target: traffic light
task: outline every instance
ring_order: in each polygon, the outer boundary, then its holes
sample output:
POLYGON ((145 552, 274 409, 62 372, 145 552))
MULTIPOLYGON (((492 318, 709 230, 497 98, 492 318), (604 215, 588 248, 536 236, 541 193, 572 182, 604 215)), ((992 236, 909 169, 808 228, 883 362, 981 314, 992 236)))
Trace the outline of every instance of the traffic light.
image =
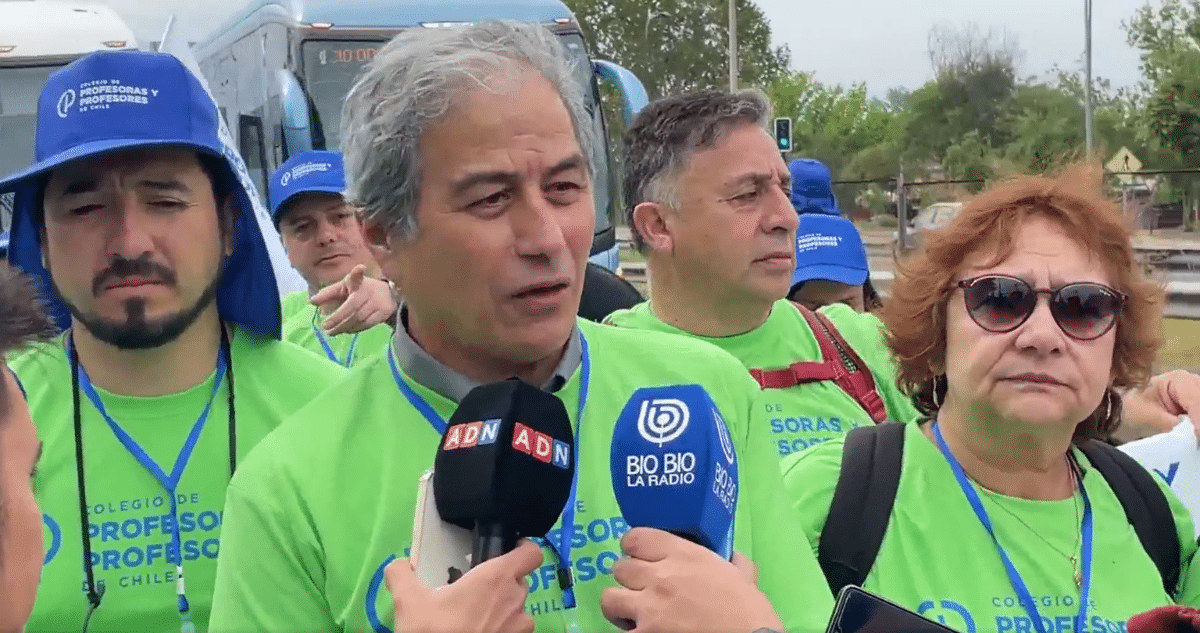
POLYGON ((776 118, 774 122, 775 137, 777 141, 777 148, 782 152, 790 152, 792 149, 792 139, 791 124, 792 122, 790 118, 776 118))

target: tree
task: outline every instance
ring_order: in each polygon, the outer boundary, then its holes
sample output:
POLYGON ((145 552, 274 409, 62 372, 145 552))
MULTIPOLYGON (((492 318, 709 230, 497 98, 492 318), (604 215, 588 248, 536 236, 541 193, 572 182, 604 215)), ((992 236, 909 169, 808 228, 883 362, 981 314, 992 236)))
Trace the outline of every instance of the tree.
POLYGON ((1004 148, 1003 155, 1020 169, 1040 173, 1048 171, 1066 162, 1078 160, 1085 145, 1083 113, 1079 103, 1070 93, 1045 84, 1025 84, 1017 87, 1005 124, 1009 129, 1012 139, 1004 148))
POLYGON ((890 138, 894 114, 884 103, 868 98, 866 85, 856 84, 847 89, 841 86, 827 86, 815 80, 811 74, 799 72, 781 77, 771 84, 768 93, 775 107, 776 116, 793 118, 793 145, 797 154, 823 161, 835 175, 856 155, 866 149, 883 143, 890 138))
POLYGON ((1150 128, 1164 143, 1180 154, 1185 161, 1194 165, 1200 157, 1200 51, 1181 51, 1175 54, 1176 66, 1159 74, 1156 88, 1147 105, 1147 121, 1150 128))
POLYGON ((1181 51, 1200 49, 1200 0, 1161 0, 1161 4, 1156 9, 1153 3, 1148 3, 1137 10, 1133 18, 1123 24, 1130 45, 1139 50, 1144 81, 1143 87, 1152 92, 1166 73, 1176 66, 1175 54, 1181 51))
POLYGON ((959 31, 935 27, 930 33, 929 52, 935 75, 934 79, 910 94, 906 100, 906 113, 902 143, 906 160, 943 162, 951 147, 961 142, 972 132, 976 142, 987 148, 997 148, 1011 141, 1009 130, 1004 127, 1004 113, 1016 91, 1016 68, 1020 53, 1013 39, 1002 33, 982 33, 972 24, 959 31))
MULTIPOLYGON (((1134 18, 1124 24, 1129 43, 1140 51, 1143 80, 1141 87, 1147 95, 1144 119, 1152 145, 1169 150, 1178 166, 1194 167, 1200 156, 1200 82, 1196 74, 1200 69, 1200 0, 1162 0, 1160 7, 1146 4, 1136 12, 1134 18)), ((1193 177, 1168 178, 1168 185, 1159 190, 1182 194, 1186 208, 1195 213, 1200 207, 1196 202, 1200 195, 1193 177)))
MULTIPOLYGON (((723 89, 728 87, 728 17, 726 0, 567 0, 567 4, 584 26, 594 56, 609 59, 627 68, 641 79, 651 99, 703 89, 723 89)), ((762 11, 750 0, 737 0, 739 73, 739 85, 766 87, 777 77, 785 73, 790 65, 790 53, 786 46, 772 47, 770 41, 770 27, 762 11)))

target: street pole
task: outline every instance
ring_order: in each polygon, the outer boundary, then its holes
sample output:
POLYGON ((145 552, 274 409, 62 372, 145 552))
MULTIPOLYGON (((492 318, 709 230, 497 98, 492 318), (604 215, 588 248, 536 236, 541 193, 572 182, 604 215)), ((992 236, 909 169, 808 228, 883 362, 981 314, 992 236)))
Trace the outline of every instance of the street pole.
POLYGON ((729 44, 728 56, 729 68, 729 84, 730 92, 735 92, 738 88, 738 73, 739 75, 738 60, 737 25, 736 4, 736 0, 728 0, 729 44))
POLYGON ((1091 161, 1094 145, 1093 97, 1092 60, 1092 0, 1084 0, 1085 16, 1085 73, 1086 77, 1085 92, 1085 138, 1087 157, 1091 161))

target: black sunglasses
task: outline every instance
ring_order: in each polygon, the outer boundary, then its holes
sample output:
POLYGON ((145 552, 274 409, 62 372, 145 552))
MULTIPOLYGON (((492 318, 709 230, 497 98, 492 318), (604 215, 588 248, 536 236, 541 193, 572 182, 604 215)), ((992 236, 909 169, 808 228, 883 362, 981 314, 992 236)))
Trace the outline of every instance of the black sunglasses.
POLYGON ((986 331, 997 333, 1011 332, 1023 324, 1036 309, 1040 293, 1049 295, 1049 307, 1055 321, 1065 334, 1076 340, 1084 341, 1096 339, 1108 332, 1115 324, 1127 296, 1102 284, 1087 282, 1070 283, 1053 290, 1038 290, 1020 278, 1003 275, 986 275, 957 282, 956 287, 962 288, 966 310, 973 321, 986 331))

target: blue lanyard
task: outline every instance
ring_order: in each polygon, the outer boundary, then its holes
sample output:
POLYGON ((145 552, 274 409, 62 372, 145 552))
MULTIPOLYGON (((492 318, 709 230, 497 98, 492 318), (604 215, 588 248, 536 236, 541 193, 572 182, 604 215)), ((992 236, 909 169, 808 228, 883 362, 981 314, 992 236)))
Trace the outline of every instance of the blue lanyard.
MULTIPOLYGON (((177 491, 180 480, 193 452, 224 378, 228 363, 223 345, 218 350, 216 373, 209 399, 193 426, 177 458, 169 476, 131 436, 108 414, 105 406, 91 382, 86 370, 81 364, 77 364, 80 388, 92 403, 117 438, 135 460, 157 480, 170 495, 172 520, 172 543, 175 549, 176 587, 182 633, 190 633, 195 630, 190 615, 190 605, 187 598, 182 563, 181 531, 179 523, 177 500, 177 491)), ((78 358, 72 336, 69 353, 72 358, 78 358)))
POLYGON ((314 315, 312 325, 313 332, 328 358, 332 361, 349 369, 354 359, 357 341, 360 333, 354 333, 352 337, 347 356, 345 361, 340 360, 336 353, 332 348, 327 337, 317 325, 317 318, 320 312, 314 311, 314 315))
MULTIPOLYGON (((950 451, 936 422, 934 422, 932 429, 936 438, 939 448, 946 458, 959 484, 980 522, 990 535, 1005 566, 1011 583, 1027 613, 1031 618, 1038 633, 1046 633, 1046 629, 1029 589, 996 536, 992 523, 977 492, 969 481, 961 465, 950 451)), ((1082 577, 1079 612, 1074 623, 1076 632, 1085 630, 1087 611, 1090 596, 1092 569, 1093 519, 1092 508, 1081 477, 1079 477, 1079 492, 1083 500, 1084 510, 1081 528, 1082 533, 1081 570, 1082 577)))
MULTIPOLYGON (((586 338, 580 331, 579 335, 582 349, 580 389, 576 420, 575 443, 574 453, 575 467, 568 500, 562 514, 559 543, 557 550, 560 582, 568 585, 563 588, 563 607, 569 609, 576 607, 571 561, 571 545, 575 528, 574 517, 577 504, 577 487, 579 475, 579 461, 582 431, 582 425, 590 380, 590 357, 586 338)), ((423 398, 412 389, 402 377, 395 358, 394 345, 389 345, 388 358, 392 374, 396 385, 409 402, 417 409, 439 435, 444 435, 448 424, 423 398)))

